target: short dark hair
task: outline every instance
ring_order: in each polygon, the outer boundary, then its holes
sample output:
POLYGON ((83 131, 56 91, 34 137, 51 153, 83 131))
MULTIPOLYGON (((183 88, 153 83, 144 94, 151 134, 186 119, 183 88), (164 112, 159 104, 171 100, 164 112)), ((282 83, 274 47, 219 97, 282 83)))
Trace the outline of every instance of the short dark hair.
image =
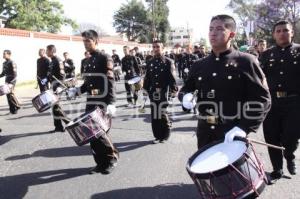
POLYGON ((261 39, 258 41, 258 45, 261 43, 267 42, 266 43, 268 42, 264 39, 261 39))
POLYGON ((51 44, 52 45, 49 45, 45 48, 48 48, 46 49, 54 53, 56 53, 56 49, 55 45, 51 44))
POLYGON ((10 55, 11 55, 11 51, 9 50, 4 50, 3 53, 10 55))
POLYGON ((64 52, 63 55, 69 54, 68 53, 68 52, 64 52))
POLYGON ((151 43, 153 44, 159 44, 163 45, 163 42, 159 40, 156 40, 151 43))
POLYGON ((274 25, 272 31, 273 32, 274 32, 276 27, 280 25, 284 25, 288 24, 293 28, 292 24, 287 20, 279 20, 281 21, 277 21, 274 25))
POLYGON ((236 31, 236 22, 233 17, 229 16, 230 15, 220 14, 222 15, 217 15, 213 17, 212 16, 211 22, 215 20, 220 20, 224 22, 225 23, 225 27, 228 29, 229 29, 234 32, 236 31))
POLYGON ((97 32, 95 30, 89 29, 91 30, 87 30, 81 33, 81 36, 85 38, 90 39, 94 41, 97 41, 99 37, 97 32))

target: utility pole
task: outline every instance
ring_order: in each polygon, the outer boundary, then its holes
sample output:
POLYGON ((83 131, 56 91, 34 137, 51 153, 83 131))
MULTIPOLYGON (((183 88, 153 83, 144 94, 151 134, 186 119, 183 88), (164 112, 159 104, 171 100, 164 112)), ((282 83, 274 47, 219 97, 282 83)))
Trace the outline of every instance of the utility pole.
POLYGON ((155 24, 155 0, 152 0, 152 27, 153 41, 157 40, 157 36, 155 24))

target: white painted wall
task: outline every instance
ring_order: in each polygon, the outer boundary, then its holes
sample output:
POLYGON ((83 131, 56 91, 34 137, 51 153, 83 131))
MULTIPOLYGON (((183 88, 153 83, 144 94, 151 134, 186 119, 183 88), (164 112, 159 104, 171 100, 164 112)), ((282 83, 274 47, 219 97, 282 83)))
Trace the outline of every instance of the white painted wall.
MULTIPOLYGON (((61 40, 41 39, 30 37, 31 38, 12 36, 6 36, 0 35, 0 50, 1 56, 0 60, 1 64, 0 70, 2 71, 2 63, 5 61, 2 57, 3 50, 8 49, 12 51, 12 60, 16 61, 17 67, 17 72, 18 74, 17 79, 17 83, 28 81, 36 79, 36 61, 38 58, 38 50, 41 48, 46 48, 47 45, 52 44, 56 45, 57 51, 57 55, 63 60, 63 52, 69 52, 70 56, 74 61, 76 68, 76 73, 79 73, 81 60, 84 58, 84 54, 85 50, 82 41, 65 41, 61 40)), ((108 54, 112 54, 112 49, 116 49, 118 54, 122 59, 123 55, 123 45, 119 45, 103 44, 99 43, 98 47, 100 50, 104 49, 108 54)), ((150 49, 139 47, 140 51, 146 51, 150 49)), ((0 85, 4 83, 4 78, 0 78, 0 85)), ((127 46, 134 47, 132 43, 127 46)))

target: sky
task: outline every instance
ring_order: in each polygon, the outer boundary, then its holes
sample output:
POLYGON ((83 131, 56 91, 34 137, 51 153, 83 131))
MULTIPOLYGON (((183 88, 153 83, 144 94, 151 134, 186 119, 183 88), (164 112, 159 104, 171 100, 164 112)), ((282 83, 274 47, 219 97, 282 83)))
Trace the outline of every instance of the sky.
MULTIPOLYGON (((192 28, 194 32, 194 36, 196 39, 205 38, 207 39, 208 35, 208 28, 211 17, 218 14, 228 14, 233 15, 230 9, 226 8, 230 0, 169 0, 168 4, 170 11, 169 16, 169 20, 171 27, 187 27, 192 28)), ((78 24, 83 23, 92 23, 99 26, 103 29, 108 33, 112 35, 116 34, 114 29, 112 25, 113 21, 113 14, 121 7, 122 3, 126 3, 128 1, 126 0, 57 0, 62 3, 64 7, 65 15, 70 18, 75 20, 78 24)), ((62 32, 67 33, 69 29, 64 29, 62 32)))

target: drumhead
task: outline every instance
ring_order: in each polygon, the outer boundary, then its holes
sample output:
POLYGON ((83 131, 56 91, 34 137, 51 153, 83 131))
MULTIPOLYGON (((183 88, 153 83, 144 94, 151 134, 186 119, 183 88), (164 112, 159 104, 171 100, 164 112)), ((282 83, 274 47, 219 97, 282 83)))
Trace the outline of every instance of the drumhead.
POLYGON ((134 84, 140 81, 141 79, 141 77, 135 77, 133 78, 129 80, 128 79, 128 84, 134 84))
POLYGON ((230 143, 220 143, 209 148, 201 153, 195 158, 191 164, 190 169, 191 172, 201 174, 212 172, 219 170, 228 166, 228 165, 233 163, 239 159, 246 152, 247 148, 246 143, 241 141, 234 141, 230 143))

